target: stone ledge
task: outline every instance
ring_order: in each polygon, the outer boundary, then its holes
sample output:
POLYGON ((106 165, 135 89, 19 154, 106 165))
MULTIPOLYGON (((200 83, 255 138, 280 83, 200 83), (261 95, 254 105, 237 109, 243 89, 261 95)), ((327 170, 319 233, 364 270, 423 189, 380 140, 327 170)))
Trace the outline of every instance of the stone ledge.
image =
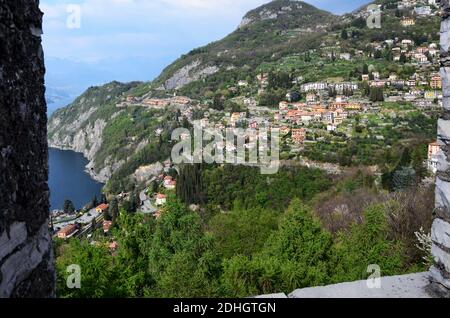
POLYGON ((343 283, 329 286, 300 289, 295 291, 289 295, 289 298, 432 298, 433 296, 427 290, 430 283, 429 272, 381 278, 381 289, 371 289, 367 287, 367 280, 347 283, 343 283))
POLYGON ((288 298, 286 294, 282 293, 277 293, 279 294, 272 294, 257 296, 254 298, 259 299, 286 299, 288 298))

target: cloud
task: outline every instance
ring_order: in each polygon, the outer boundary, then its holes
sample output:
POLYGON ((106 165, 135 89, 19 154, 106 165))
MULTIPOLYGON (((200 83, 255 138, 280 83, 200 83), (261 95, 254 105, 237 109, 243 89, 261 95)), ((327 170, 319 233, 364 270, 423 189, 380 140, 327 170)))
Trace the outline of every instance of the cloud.
POLYGON ((163 52, 172 51, 176 56, 197 46, 206 44, 227 34, 237 26, 243 14, 250 9, 269 0, 248 0, 244 1, 236 0, 86 0, 82 1, 66 0, 41 0, 41 9, 44 13, 44 47, 47 55, 55 57, 88 60, 116 57, 136 54, 152 56, 159 50, 163 52), (69 5, 74 3, 80 6, 81 12, 81 29, 69 29, 66 24, 70 14, 67 10, 69 5))
MULTIPOLYGON (((83 60, 90 60, 132 56, 137 55, 150 57, 157 55, 166 54, 174 58, 192 49, 223 37, 235 29, 246 12, 270 0, 41 0, 41 8, 44 13, 44 48, 47 56, 83 60), (81 29, 71 29, 67 27, 67 21, 70 15, 67 9, 70 4, 78 4, 81 9, 81 29)), ((334 0, 307 0, 311 3, 330 9, 343 6, 334 0)), ((365 0, 346 0, 353 9, 365 0)))

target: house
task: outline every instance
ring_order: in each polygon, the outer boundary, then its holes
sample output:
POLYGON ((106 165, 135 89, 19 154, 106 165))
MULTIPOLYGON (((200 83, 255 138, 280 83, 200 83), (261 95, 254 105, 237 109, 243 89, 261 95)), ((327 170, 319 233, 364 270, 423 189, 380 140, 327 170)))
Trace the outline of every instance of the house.
POLYGON ((281 135, 285 136, 286 135, 290 133, 290 128, 286 126, 284 126, 280 128, 280 131, 281 135))
POLYGON ((174 179, 170 176, 166 176, 164 179, 164 186, 167 187, 173 180, 174 179))
POLYGON ((237 85, 240 87, 246 87, 248 86, 248 82, 244 80, 239 80, 241 81, 238 81, 237 85))
POLYGON ((416 85, 416 80, 411 79, 407 81, 406 84, 407 86, 411 87, 415 87, 416 85))
POLYGON ((314 83, 309 83, 301 85, 301 91, 303 92, 316 91, 325 90, 328 88, 328 84, 324 82, 318 82, 314 83))
POLYGON ((411 40, 409 39, 406 39, 402 40, 401 44, 405 47, 409 46, 413 46, 414 44, 415 43, 411 40))
POLYGON ((160 108, 164 108, 170 105, 170 100, 168 99, 159 99, 147 98, 141 103, 144 105, 149 107, 160 108))
POLYGON ((438 159, 438 154, 440 150, 440 145, 436 142, 432 142, 434 143, 429 144, 428 149, 428 168, 431 172, 435 173, 437 172, 439 157, 438 159))
POLYGON ((137 101, 136 97, 132 96, 127 96, 126 99, 127 102, 132 103, 137 101))
POLYGON ((430 85, 433 89, 442 89, 442 80, 440 75, 436 75, 431 78, 430 85))
POLYGON ((108 233, 110 230, 113 223, 112 221, 105 221, 107 220, 103 221, 103 229, 104 233, 108 233))
POLYGON ((289 103, 284 101, 283 101, 279 103, 279 110, 282 111, 288 110, 289 103))
POLYGON ((370 77, 369 74, 363 74, 361 78, 362 78, 362 81, 369 81, 370 77))
POLYGON ((425 54, 421 53, 417 53, 415 54, 414 55, 414 60, 420 63, 424 63, 428 62, 428 58, 425 54))
POLYGON ((432 11, 430 6, 424 6, 420 7, 416 7, 414 11, 419 16, 427 16, 431 15, 432 11))
POLYGON ((392 81, 396 81, 398 79, 398 75, 394 73, 392 73, 391 75, 390 73, 389 80, 392 81))
POLYGON ((167 185, 166 183, 165 187, 166 189, 171 190, 175 190, 176 188, 176 184, 177 184, 175 180, 170 181, 167 185))
POLYGON ((240 112, 236 112, 232 114, 230 119, 230 123, 233 125, 242 120, 246 117, 246 113, 244 112, 238 113, 240 112))
POLYGON ((108 246, 111 253, 112 251, 112 253, 116 252, 119 246, 117 242, 115 241, 111 241, 113 242, 110 242, 108 246))
POLYGON ((78 225, 76 224, 70 224, 72 225, 68 225, 62 229, 58 232, 57 237, 61 239, 66 239, 72 236, 78 229, 78 225))
POLYGON ((170 104, 178 106, 185 106, 191 104, 192 100, 188 97, 184 96, 175 96, 171 98, 170 103, 170 104))
POLYGON ((438 92, 436 91, 426 91, 424 97, 425 99, 430 100, 434 100, 438 98, 438 92))
POLYGON ((292 139, 295 143, 300 144, 302 144, 306 138, 306 129, 302 128, 300 129, 292 129, 292 139))
POLYGON ((317 95, 315 94, 309 93, 311 94, 307 94, 306 99, 307 102, 315 102, 317 99, 317 95))
POLYGON ((351 54, 349 53, 341 53, 340 55, 340 59, 347 60, 345 61, 350 61, 351 59, 351 54))
POLYGON ((107 209, 108 211, 109 206, 110 205, 106 204, 103 203, 96 207, 96 209, 95 209, 97 213, 100 213, 98 214, 105 212, 107 209))
POLYGON ((388 81, 384 80, 373 80, 375 81, 370 81, 370 87, 378 87, 382 88, 386 86, 388 83, 388 81))
POLYGON ((330 124, 332 124, 334 121, 334 113, 332 112, 327 112, 325 113, 324 113, 322 117, 324 122, 330 124))
POLYGON ((165 205, 167 201, 167 199, 166 195, 159 193, 158 193, 156 197, 156 205, 159 206, 165 205))
POLYGON ((328 124, 327 127, 327 131, 330 132, 334 132, 338 129, 337 128, 336 126, 332 124, 328 124))
POLYGON ((415 24, 415 20, 411 18, 407 17, 406 17, 402 19, 401 24, 401 25, 405 27, 414 26, 415 24))
POLYGON ((361 104, 354 102, 350 103, 346 103, 348 104, 344 107, 344 109, 349 110, 358 111, 362 109, 362 108, 361 104))

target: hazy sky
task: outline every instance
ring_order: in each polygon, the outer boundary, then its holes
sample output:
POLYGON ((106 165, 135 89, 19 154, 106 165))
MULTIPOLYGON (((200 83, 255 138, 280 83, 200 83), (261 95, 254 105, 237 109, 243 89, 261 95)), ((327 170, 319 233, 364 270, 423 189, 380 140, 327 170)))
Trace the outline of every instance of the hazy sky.
MULTIPOLYGON (((246 12, 270 1, 266 0, 41 0, 41 9, 44 13, 44 48, 47 59, 56 58, 79 62, 93 65, 97 64, 116 65, 120 62, 128 66, 120 72, 133 74, 134 79, 146 80, 151 79, 159 73, 163 67, 181 55, 192 49, 223 37, 235 29, 246 12), (71 4, 78 5, 81 10, 80 27, 76 26, 77 18, 76 11, 71 11, 71 4), (68 24, 75 27, 69 29, 68 24)), ((351 11, 370 1, 368 0, 309 0, 308 2, 316 6, 338 14, 351 11)), ((117 80, 131 80, 125 74, 117 80)))

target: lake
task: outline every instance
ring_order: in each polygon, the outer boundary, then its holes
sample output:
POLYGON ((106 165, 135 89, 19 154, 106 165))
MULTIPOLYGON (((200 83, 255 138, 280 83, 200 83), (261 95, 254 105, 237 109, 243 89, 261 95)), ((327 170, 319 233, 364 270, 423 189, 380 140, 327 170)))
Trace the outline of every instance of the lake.
POLYGON ((49 148, 49 179, 50 195, 51 211, 58 209, 62 209, 65 200, 68 199, 72 201, 77 209, 80 209, 92 200, 96 194, 100 200, 101 190, 104 185, 93 180, 88 173, 85 172, 85 166, 89 163, 82 154, 71 151, 65 151, 52 148, 49 148))

